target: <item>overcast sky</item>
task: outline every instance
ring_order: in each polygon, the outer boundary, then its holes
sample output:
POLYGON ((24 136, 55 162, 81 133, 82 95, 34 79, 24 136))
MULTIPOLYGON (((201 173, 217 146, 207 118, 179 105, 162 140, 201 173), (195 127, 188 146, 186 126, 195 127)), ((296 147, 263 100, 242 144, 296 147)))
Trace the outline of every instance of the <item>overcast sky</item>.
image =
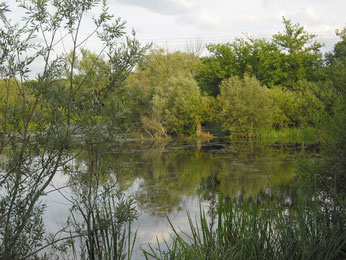
POLYGON ((237 37, 241 37, 243 32, 255 37, 269 37, 273 34, 283 30, 282 16, 302 25, 309 31, 319 35, 319 41, 324 42, 327 46, 332 46, 338 38, 335 35, 335 29, 340 29, 346 26, 346 0, 341 0, 110 0, 112 12, 126 20, 128 27, 136 29, 138 38, 144 41, 152 41, 164 47, 182 49, 188 40, 200 38, 204 43, 230 41, 237 37))
MULTIPOLYGON (((341 29, 346 26, 346 0, 108 0, 110 7, 109 11, 126 21, 128 30, 135 29, 138 38, 143 42, 153 42, 157 45, 172 50, 186 50, 186 42, 194 42, 197 38, 205 44, 210 43, 233 41, 235 37, 242 37, 245 32, 254 37, 264 37, 269 38, 273 34, 283 30, 282 16, 304 26, 308 31, 319 35, 317 40, 325 45, 324 50, 331 50, 338 38, 335 34, 335 29, 341 29)), ((22 15, 19 11, 15 11, 11 14, 15 21, 22 15)), ((93 40, 88 47, 92 49, 100 44, 93 40)), ((16 0, 7 0, 12 8, 16 0)), ((83 29, 86 34, 91 29, 86 26, 83 29)))

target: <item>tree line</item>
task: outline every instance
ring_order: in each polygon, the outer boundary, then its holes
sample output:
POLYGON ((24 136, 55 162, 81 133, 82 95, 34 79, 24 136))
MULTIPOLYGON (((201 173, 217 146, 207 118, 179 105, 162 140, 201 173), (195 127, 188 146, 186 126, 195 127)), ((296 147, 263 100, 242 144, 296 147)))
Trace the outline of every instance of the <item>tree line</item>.
MULTIPOLYGON (((100 120, 112 121, 123 131, 138 133, 146 137, 177 137, 203 135, 202 126, 208 123, 219 123, 227 134, 234 136, 254 136, 263 129, 268 128, 280 129, 294 127, 316 127, 328 116, 332 115, 335 107, 342 104, 345 85, 345 57, 346 29, 335 32, 341 38, 332 51, 322 55, 321 49, 322 45, 316 41, 316 35, 308 33, 303 27, 283 17, 284 30, 273 35, 270 40, 246 36, 227 43, 207 45, 208 55, 200 57, 193 53, 177 51, 171 53, 161 49, 153 48, 138 61, 135 69, 128 76, 125 83, 113 93, 109 93, 110 97, 107 101, 102 101, 101 94, 112 80, 109 72, 114 61, 82 49, 80 57, 76 58, 75 67, 76 72, 71 82, 76 94, 75 99, 88 100, 88 104, 93 106, 93 116, 100 120), (99 107, 96 113, 94 107, 99 107)), ((7 87, 1 87, 2 105, 6 101, 15 105, 19 94, 17 90, 6 91, 7 87)), ((90 113, 85 102, 73 113, 90 113)), ((60 77, 62 93, 67 87, 68 77, 60 77)), ((25 86, 29 89, 33 88, 37 81, 26 81, 25 86)), ((1 80, 1 86, 14 84, 1 80)), ((63 103, 66 98, 56 100, 63 103)), ((6 121, 10 125, 17 122, 6 121)), ((72 55, 66 58, 71 59, 72 55)))
POLYGON ((279 128, 316 126, 327 116, 333 114, 333 110, 337 103, 341 103, 340 94, 344 94, 345 78, 345 45, 346 29, 337 32, 341 39, 332 50, 323 57, 321 50, 322 45, 314 40, 316 36, 305 31, 303 27, 283 18, 284 31, 274 35, 270 40, 247 37, 228 43, 207 45, 208 55, 200 58, 190 53, 178 52, 168 53, 161 49, 152 50, 137 67, 137 71, 130 76, 126 86, 128 106, 132 115, 124 120, 126 125, 142 128, 151 135, 169 135, 173 136, 192 135, 198 133, 198 125, 213 121, 222 123, 222 128, 232 135, 254 136, 257 131, 267 127, 279 128))

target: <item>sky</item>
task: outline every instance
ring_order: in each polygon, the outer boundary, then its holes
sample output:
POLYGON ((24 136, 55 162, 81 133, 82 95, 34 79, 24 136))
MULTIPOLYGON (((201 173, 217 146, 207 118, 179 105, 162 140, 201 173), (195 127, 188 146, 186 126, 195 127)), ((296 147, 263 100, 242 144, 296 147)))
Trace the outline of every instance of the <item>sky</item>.
MULTIPOLYGON (((307 31, 318 35, 317 41, 326 45, 322 48, 323 52, 332 50, 333 46, 339 39, 335 34, 335 29, 341 29, 346 26, 346 0, 340 0, 108 0, 110 12, 126 21, 128 33, 134 29, 139 40, 144 43, 153 42, 155 46, 164 48, 170 51, 179 50, 185 51, 187 44, 193 45, 197 42, 205 44, 230 42, 236 38, 243 37, 245 33, 255 38, 269 38, 274 34, 283 30, 282 18, 291 19, 293 23, 300 23, 307 31)), ((96 39, 91 39, 87 48, 96 50, 100 44, 96 39)), ((15 8, 11 15, 15 21, 25 13, 15 8)), ((90 30, 89 25, 85 23, 82 31, 86 36, 90 30)), ((16 0, 5 1, 13 8, 16 0)))
POLYGON ((318 35, 318 41, 326 44, 325 48, 330 50, 338 39, 335 35, 335 29, 341 29, 346 26, 346 0, 340 0, 110 0, 111 11, 126 20, 128 28, 134 28, 137 33, 137 37, 142 41, 152 41, 159 46, 171 49, 185 49, 188 42, 194 43, 197 39, 203 43, 232 41, 235 37, 243 37, 245 33, 256 38, 261 37, 270 38, 273 34, 283 30, 282 17, 304 26, 307 31, 318 35))

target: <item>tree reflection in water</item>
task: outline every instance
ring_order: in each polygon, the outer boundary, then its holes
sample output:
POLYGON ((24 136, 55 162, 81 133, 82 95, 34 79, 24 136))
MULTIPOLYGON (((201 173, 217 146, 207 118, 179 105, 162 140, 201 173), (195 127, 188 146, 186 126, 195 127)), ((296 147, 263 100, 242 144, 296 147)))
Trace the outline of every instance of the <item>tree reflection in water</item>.
POLYGON ((282 190, 292 182, 294 177, 293 170, 294 154, 299 151, 295 148, 284 146, 280 147, 257 144, 249 142, 231 143, 225 143, 216 140, 203 144, 200 149, 193 143, 185 142, 171 142, 162 147, 153 146, 149 147, 133 143, 123 144, 118 151, 108 153, 103 155, 103 160, 109 161, 116 171, 120 171, 119 186, 121 190, 131 190, 137 201, 138 209, 143 212, 149 212, 153 215, 162 216, 180 208, 184 198, 197 196, 207 200, 212 191, 222 192, 225 197, 239 196, 254 199, 265 191, 267 187, 281 188, 282 190))

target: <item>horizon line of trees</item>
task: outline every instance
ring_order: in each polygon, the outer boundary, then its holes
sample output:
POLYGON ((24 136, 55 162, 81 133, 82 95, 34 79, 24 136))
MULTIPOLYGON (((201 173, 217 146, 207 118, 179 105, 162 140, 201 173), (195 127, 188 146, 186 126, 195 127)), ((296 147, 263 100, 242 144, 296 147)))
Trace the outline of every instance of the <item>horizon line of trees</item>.
MULTIPOLYGON (((81 57, 77 59, 75 68, 77 72, 72 82, 81 104, 84 99, 99 109, 92 115, 100 120, 112 121, 119 131, 136 132, 146 137, 191 136, 203 136, 202 126, 206 123, 214 122, 221 124, 224 131, 231 135, 251 137, 264 128, 280 129, 290 127, 316 127, 328 116, 332 116, 336 106, 343 106, 346 80, 346 28, 335 32, 342 40, 335 44, 334 49, 323 56, 321 50, 322 45, 316 41, 316 35, 308 33, 300 24, 293 24, 290 20, 283 18, 284 30, 272 36, 271 40, 247 36, 227 43, 207 45, 208 55, 199 58, 198 53, 177 51, 170 53, 162 49, 151 48, 138 62, 135 70, 129 74, 125 83, 113 93, 109 93, 110 98, 105 101, 101 101, 100 94, 110 81, 108 74, 112 62, 87 50, 81 50, 81 57), (79 89, 80 84, 85 86, 79 89)), ((12 86, 8 96, 3 87, 0 92, 3 105, 6 98, 14 107, 20 95, 12 86)), ((36 80, 24 82, 28 89, 35 89, 36 80)), ((67 89, 66 82, 69 80, 61 76, 61 89, 67 89)), ((10 86, 15 83, 0 81, 0 86, 10 86)), ((75 113, 88 113, 82 105, 75 113)), ((12 122, 8 117, 7 125, 18 124, 21 122, 12 122)), ((43 116, 44 108, 40 113, 36 112, 35 116, 43 116)), ((56 100, 63 103, 65 100, 56 100)), ((28 105, 30 107, 30 95, 28 105)))
POLYGON ((258 39, 247 36, 228 43, 207 45, 208 55, 199 58, 198 53, 177 51, 170 53, 162 49, 151 49, 133 73, 129 77, 118 110, 126 111, 126 115, 118 121, 127 129, 135 130, 153 137, 202 135, 201 125, 212 122, 222 123, 222 127, 229 135, 254 136, 259 131, 266 128, 280 129, 290 127, 318 127, 325 118, 333 115, 335 109, 344 104, 346 66, 346 28, 335 32, 342 40, 335 44, 334 49, 323 56, 321 50, 322 45, 315 40, 317 36, 306 31, 303 26, 294 23, 290 20, 283 18, 284 30, 272 36, 272 40, 258 39))

